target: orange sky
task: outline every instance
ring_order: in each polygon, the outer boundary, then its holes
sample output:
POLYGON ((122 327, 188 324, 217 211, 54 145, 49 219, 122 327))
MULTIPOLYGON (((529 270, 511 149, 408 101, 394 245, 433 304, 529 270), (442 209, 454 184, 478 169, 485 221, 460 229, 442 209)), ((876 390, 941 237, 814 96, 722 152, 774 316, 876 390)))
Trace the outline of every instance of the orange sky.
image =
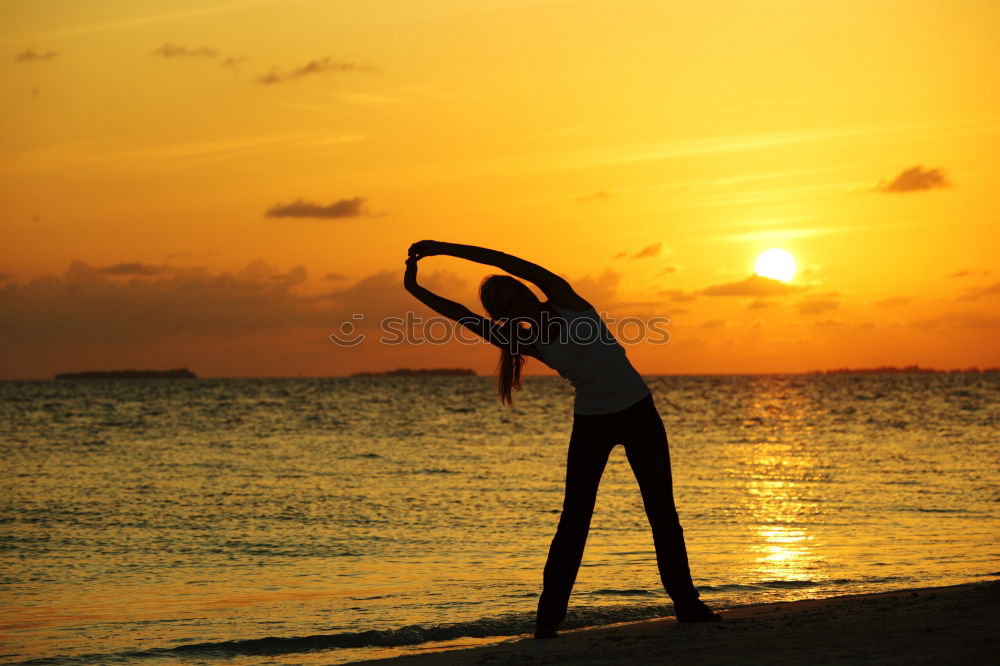
MULTIPOLYGON (((491 373, 497 354, 484 345, 389 345, 379 341, 382 317, 431 314, 400 286, 406 247, 422 238, 490 246, 532 260, 567 277, 607 317, 669 317, 669 344, 628 344, 628 355, 643 373, 764 372, 912 363, 943 368, 1000 365, 1000 267, 998 263, 1000 88, 992 84, 1000 57, 1000 4, 990 1, 734 1, 437 0, 433 2, 296 0, 8 0, 0 7, 0 227, 0 378, 41 378, 69 370, 187 366, 202 376, 335 375, 399 367, 464 366, 491 373), (792 281, 768 296, 750 278, 757 254, 773 246, 791 251, 800 269, 792 281), (352 348, 336 346, 327 337, 346 321, 358 323, 367 338, 352 348)), ((438 256, 421 262, 422 281, 477 310, 475 290, 488 268, 438 256)))

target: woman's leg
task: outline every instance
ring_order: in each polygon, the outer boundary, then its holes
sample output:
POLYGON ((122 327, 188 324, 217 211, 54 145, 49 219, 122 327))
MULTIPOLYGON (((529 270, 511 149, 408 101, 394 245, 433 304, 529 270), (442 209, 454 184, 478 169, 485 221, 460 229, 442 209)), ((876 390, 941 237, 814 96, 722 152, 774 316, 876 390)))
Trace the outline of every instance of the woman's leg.
POLYGON ((551 543, 543 576, 543 589, 539 602, 537 614, 538 636, 554 634, 555 627, 565 618, 569 599, 581 562, 592 516, 599 483, 614 444, 608 436, 607 429, 602 427, 602 419, 594 416, 586 417, 575 416, 568 450, 565 499, 557 531, 551 543))
POLYGON ((682 529, 674 502, 667 435, 661 419, 650 396, 636 407, 622 434, 622 439, 628 460, 639 485, 647 517, 652 530, 659 572, 665 589, 674 601, 683 603, 696 600, 699 595, 692 581, 682 529))

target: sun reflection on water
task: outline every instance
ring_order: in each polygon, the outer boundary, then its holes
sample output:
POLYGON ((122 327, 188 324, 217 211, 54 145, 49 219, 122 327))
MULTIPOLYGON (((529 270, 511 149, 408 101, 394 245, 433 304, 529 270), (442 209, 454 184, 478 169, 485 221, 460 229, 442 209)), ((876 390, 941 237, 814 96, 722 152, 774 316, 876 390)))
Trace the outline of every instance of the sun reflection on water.
POLYGON ((814 536, 810 528, 810 519, 817 511, 820 503, 815 494, 818 462, 807 444, 805 434, 808 408, 807 399, 785 381, 762 382, 756 401, 749 404, 744 420, 744 428, 754 431, 751 471, 747 484, 743 510, 752 517, 748 522, 749 555, 753 558, 746 576, 748 583, 776 583, 815 582, 827 577, 821 573, 824 558, 814 547, 814 536))

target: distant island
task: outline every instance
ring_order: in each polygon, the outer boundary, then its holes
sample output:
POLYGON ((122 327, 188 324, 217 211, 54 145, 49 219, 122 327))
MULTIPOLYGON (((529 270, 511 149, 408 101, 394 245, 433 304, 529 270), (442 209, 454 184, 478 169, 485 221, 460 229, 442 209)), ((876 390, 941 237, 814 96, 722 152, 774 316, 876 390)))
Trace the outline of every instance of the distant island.
POLYGON ((953 369, 947 370, 921 367, 917 365, 904 366, 906 367, 888 366, 884 366, 873 368, 843 368, 812 371, 807 374, 861 374, 865 373, 869 374, 882 373, 977 373, 1000 372, 1000 368, 993 367, 989 368, 981 369, 977 367, 972 367, 964 369, 953 369))
POLYGON ((476 376, 475 370, 465 368, 438 368, 420 369, 400 368, 395 370, 380 372, 359 372, 349 375, 353 377, 397 376, 476 376))
POLYGON ((160 379, 196 379, 197 375, 186 368, 167 370, 136 370, 132 369, 104 371, 90 371, 63 373, 56 374, 54 378, 58 380, 71 379, 160 379))

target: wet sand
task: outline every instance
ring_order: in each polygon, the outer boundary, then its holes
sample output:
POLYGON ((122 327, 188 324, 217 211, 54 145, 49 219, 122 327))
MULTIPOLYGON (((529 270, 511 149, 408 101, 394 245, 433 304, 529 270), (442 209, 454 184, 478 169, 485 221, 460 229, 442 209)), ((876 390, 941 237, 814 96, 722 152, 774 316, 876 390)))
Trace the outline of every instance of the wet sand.
POLYGON ((721 610, 724 621, 710 624, 677 624, 673 617, 564 632, 556 639, 538 640, 527 637, 499 645, 423 653, 362 662, 401 666, 551 664, 730 664, 775 666, 781 664, 973 664, 994 662, 1000 652, 1000 581, 761 605, 721 610))

